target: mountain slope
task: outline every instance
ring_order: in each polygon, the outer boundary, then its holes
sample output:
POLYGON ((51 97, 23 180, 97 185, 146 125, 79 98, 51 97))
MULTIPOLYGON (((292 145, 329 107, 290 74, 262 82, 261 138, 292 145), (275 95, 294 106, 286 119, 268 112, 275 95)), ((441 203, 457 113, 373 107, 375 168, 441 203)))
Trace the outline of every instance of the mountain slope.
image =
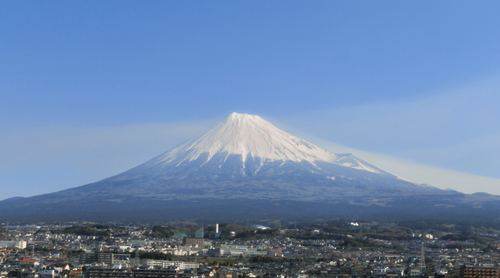
POLYGON ((372 172, 381 172, 380 169, 363 165, 361 161, 351 156, 347 159, 346 155, 337 155, 320 148, 304 140, 289 134, 277 128, 257 115, 232 113, 226 120, 218 123, 209 131, 200 137, 194 138, 183 144, 159 156, 146 164, 147 168, 156 165, 169 166, 173 164, 178 167, 188 163, 201 157, 206 163, 216 156, 223 157, 220 166, 224 164, 229 156, 234 155, 241 156, 243 168, 247 159, 259 160, 260 166, 267 162, 282 161, 302 162, 306 161, 314 165, 314 161, 323 161, 372 172))
POLYGON ((284 132, 258 116, 233 113, 206 133, 190 140, 134 168, 115 176, 90 184, 58 192, 27 198, 17 198, 0 202, 0 210, 5 217, 57 217, 80 218, 90 220, 98 218, 150 218, 154 219, 219 216, 224 215, 228 218, 252 215, 256 217, 285 217, 350 214, 373 215, 397 214, 408 215, 418 213, 437 214, 469 213, 483 214, 500 207, 500 199, 496 196, 484 196, 468 195, 453 191, 444 191, 433 187, 416 185, 381 169, 350 154, 336 154, 322 149, 304 140, 284 132))
POLYGON ((135 193, 141 196, 162 196, 165 200, 199 198, 200 194, 207 198, 225 199, 229 198, 315 200, 333 199, 342 196, 363 196, 388 187, 394 192, 399 192, 403 189, 426 190, 436 190, 428 187, 423 188, 399 178, 350 154, 335 154, 320 148, 304 140, 284 132, 258 116, 254 115, 232 113, 229 117, 217 124, 209 131, 180 145, 137 167, 117 176, 104 180, 108 184, 107 188, 116 190, 139 186, 143 188, 150 186, 151 190, 135 193))

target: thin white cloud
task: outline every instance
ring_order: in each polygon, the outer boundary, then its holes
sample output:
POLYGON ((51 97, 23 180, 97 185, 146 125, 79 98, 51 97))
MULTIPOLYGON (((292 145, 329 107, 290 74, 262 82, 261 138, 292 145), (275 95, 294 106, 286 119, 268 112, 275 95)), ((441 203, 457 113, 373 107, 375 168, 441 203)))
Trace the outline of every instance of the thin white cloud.
MULTIPOLYGON (((441 93, 406 101, 366 104, 313 112, 266 119, 291 133, 338 153, 349 152, 367 161, 416 183, 427 183, 442 189, 449 188, 467 193, 480 192, 500 194, 500 180, 496 179, 500 165, 500 126, 497 122, 500 116, 500 78, 492 78, 464 89, 441 93), (331 143, 335 142, 352 148, 331 143), (479 175, 494 177, 487 178, 479 175)), ((216 120, 211 119, 201 122, 148 124, 101 128, 89 127, 48 127, 5 129, 0 132, 0 184, 3 192, 0 199, 15 196, 28 196, 51 192, 92 182, 117 174, 137 165, 171 148, 203 130, 207 130, 216 120)))
POLYGON ((0 188, 2 192, 0 199, 16 196, 29 196, 56 191, 96 181, 120 173, 152 158, 210 127, 212 120, 198 122, 143 124, 115 127, 77 127, 55 126, 48 127, 20 128, 1 131, 0 138, 0 188))
POLYGON ((417 184, 428 184, 441 189, 450 189, 469 194, 479 192, 484 192, 497 195, 500 195, 500 179, 486 177, 432 166, 426 165, 398 157, 368 152, 349 148, 326 142, 319 144, 328 149, 334 150, 337 149, 343 152, 348 152, 352 153, 366 161, 417 184))
POLYGON ((395 102, 393 101, 355 105, 277 118, 283 123, 326 140, 359 149, 368 150, 375 153, 382 153, 417 161, 421 164, 484 176, 500 178, 499 168, 500 146, 499 142, 500 128, 498 121, 500 114, 500 78, 496 77, 476 83, 465 88, 432 94, 416 99, 395 102))
POLYGON ((351 153, 365 161, 405 179, 417 184, 427 184, 442 189, 450 189, 469 194, 480 192, 485 192, 491 194, 500 195, 500 179, 481 176, 442 168, 424 164, 404 158, 361 150, 345 146, 321 139, 313 135, 301 132, 292 127, 279 123, 280 127, 313 143, 324 149, 337 153, 351 153))

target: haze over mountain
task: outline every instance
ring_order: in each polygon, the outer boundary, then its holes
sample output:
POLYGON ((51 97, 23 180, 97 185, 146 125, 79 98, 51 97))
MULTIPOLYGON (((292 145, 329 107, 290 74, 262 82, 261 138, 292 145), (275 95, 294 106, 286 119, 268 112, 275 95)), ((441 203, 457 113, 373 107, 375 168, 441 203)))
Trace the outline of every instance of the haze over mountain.
POLYGON ((348 216, 366 217, 375 215, 389 217, 429 216, 468 215, 488 215, 488 210, 500 207, 500 197, 486 194, 469 195, 453 191, 445 191, 429 186, 415 184, 364 161, 350 154, 336 154, 320 148, 304 140, 282 131, 260 117, 255 115, 233 113, 206 133, 190 140, 138 166, 118 175, 90 184, 58 192, 26 198, 14 198, 0 202, 0 209, 4 218, 21 217, 49 219, 53 218, 82 219, 90 220, 116 218, 123 219, 150 219, 215 218, 234 219, 240 217, 274 217, 278 218, 348 216))

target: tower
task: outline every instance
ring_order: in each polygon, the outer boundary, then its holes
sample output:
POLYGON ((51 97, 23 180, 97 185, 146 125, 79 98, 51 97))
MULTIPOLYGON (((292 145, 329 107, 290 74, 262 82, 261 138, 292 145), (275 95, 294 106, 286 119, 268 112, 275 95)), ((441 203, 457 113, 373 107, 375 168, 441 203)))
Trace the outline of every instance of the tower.
POLYGON ((421 246, 421 262, 420 264, 421 272, 422 274, 425 270, 426 271, 425 261, 424 246, 424 241, 422 241, 421 246))

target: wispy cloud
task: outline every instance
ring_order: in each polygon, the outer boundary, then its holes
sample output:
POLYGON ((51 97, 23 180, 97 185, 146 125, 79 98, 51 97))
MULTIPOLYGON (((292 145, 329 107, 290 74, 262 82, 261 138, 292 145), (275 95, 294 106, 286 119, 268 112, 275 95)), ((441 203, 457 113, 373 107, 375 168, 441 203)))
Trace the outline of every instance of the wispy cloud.
POLYGON ((484 192, 497 195, 500 195, 500 179, 481 176, 463 172, 456 171, 434 166, 427 165, 408 159, 382 154, 364 151, 347 147, 323 140, 310 136, 309 139, 325 149, 341 153, 353 153, 358 157, 383 169, 417 184, 427 184, 442 189, 450 189, 469 194, 479 192, 484 192))
MULTIPOLYGON (((481 192, 500 194, 500 161, 500 126, 497 121, 500 117, 500 78, 491 78, 465 88, 436 93, 409 100, 368 103, 306 113, 280 116, 271 114, 263 115, 266 119, 287 131, 334 152, 350 152, 367 161, 416 183, 426 183, 443 189, 449 188, 468 193, 481 192)), ((14 196, 30 196, 73 187, 96 181, 122 172, 166 151, 194 135, 207 129, 219 119, 208 119, 204 121, 132 125, 115 127, 79 127, 57 126, 10 128, 0 130, 0 183, 2 191, 1 199, 14 196)))
POLYGON ((498 121, 500 117, 500 76, 472 84, 466 88, 433 93, 410 100, 369 103, 317 111, 278 118, 283 123, 328 141, 337 143, 357 149, 400 157, 434 167, 500 179, 499 167, 500 147, 500 125, 498 121))
POLYGON ((93 182, 120 173, 152 158, 210 127, 213 121, 194 122, 143 124, 115 127, 71 127, 63 126, 27 127, 7 130, 3 130, 0 135, 0 182, 3 192, 0 199, 16 196, 28 196, 56 191, 93 182))

